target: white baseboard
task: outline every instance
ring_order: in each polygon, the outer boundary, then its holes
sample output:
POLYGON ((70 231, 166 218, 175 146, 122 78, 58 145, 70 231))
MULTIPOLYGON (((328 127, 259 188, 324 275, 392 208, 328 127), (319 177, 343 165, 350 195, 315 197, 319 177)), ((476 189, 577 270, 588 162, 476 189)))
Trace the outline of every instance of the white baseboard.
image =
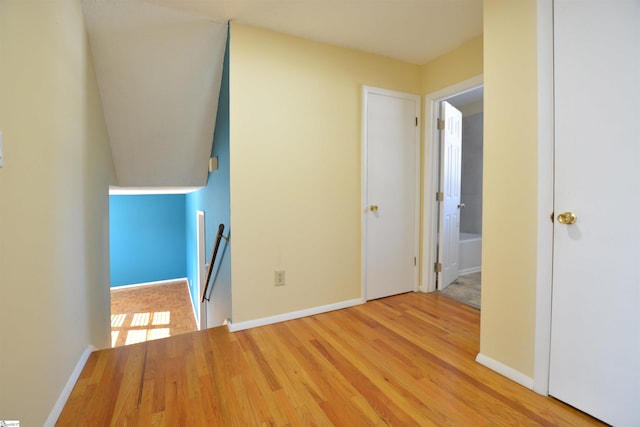
POLYGON ((110 290, 127 289, 139 287, 168 284, 176 283, 184 281, 188 283, 188 278, 180 278, 157 281, 140 283, 135 284, 125 285, 110 287, 110 290))
MULTIPOLYGON (((191 305, 194 316, 195 321, 197 326, 197 330, 201 330, 200 320, 197 315, 194 303, 193 302, 193 297, 191 289, 189 280, 185 279, 187 282, 187 286, 189 294, 190 304, 191 305)), ((199 302, 199 299, 195 300, 199 302)))
POLYGON ((82 371, 91 353, 97 349, 91 345, 86 348, 72 372, 58 399, 54 405, 47 419, 44 424, 44 427, 54 427, 82 371))
POLYGON ((235 323, 229 322, 227 324, 229 331, 233 332, 281 322, 314 315, 327 312, 359 305, 365 302, 361 299, 353 299, 340 302, 287 313, 277 315, 253 320, 235 323))
POLYGON ((477 362, 519 384, 529 389, 533 389, 534 384, 534 380, 518 371, 495 360, 480 353, 476 356, 476 362, 477 362))
POLYGON ((465 275, 474 273, 479 272, 481 272, 481 268, 479 265, 478 267, 474 267, 461 270, 457 273, 460 275, 465 275))

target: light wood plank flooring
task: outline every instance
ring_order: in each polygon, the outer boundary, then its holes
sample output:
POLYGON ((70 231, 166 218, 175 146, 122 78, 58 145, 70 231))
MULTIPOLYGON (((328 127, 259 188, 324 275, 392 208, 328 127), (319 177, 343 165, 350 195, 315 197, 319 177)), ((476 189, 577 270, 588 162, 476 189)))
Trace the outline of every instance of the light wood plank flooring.
POLYGON ((601 425, 598 421, 554 399, 540 396, 476 363, 474 359, 479 350, 479 311, 439 294, 409 293, 370 302, 364 305, 231 334, 224 327, 92 353, 58 421, 58 426, 262 426, 354 426, 377 425, 412 426, 454 426, 515 425, 574 426, 601 425))
POLYGON ((110 292, 111 296, 111 325, 112 347, 132 344, 196 331, 197 327, 186 281, 180 280, 172 283, 168 283, 124 288, 112 288, 110 292))

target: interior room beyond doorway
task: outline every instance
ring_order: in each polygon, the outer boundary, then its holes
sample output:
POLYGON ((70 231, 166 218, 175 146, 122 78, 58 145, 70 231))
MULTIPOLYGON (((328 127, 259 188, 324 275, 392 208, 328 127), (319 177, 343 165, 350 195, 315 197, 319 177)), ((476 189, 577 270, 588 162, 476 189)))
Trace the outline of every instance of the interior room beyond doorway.
MULTIPOLYGON (((462 153, 460 162, 458 166, 460 173, 459 183, 460 187, 459 222, 457 231, 459 235, 457 249, 457 275, 440 282, 442 275, 438 279, 437 289, 442 293, 480 309, 482 244, 482 187, 483 165, 483 86, 443 99, 462 113, 462 153)), ((442 180, 447 179, 448 167, 442 159, 440 165, 442 180)), ((441 227, 441 233, 448 232, 441 227)), ((440 242, 448 240, 444 237, 440 242)), ((438 247, 439 252, 443 249, 438 247)))
POLYGON ((187 276, 187 224, 185 204, 186 193, 152 193, 118 190, 110 194, 110 278, 112 347, 127 345, 198 330, 193 303, 193 294, 187 276))

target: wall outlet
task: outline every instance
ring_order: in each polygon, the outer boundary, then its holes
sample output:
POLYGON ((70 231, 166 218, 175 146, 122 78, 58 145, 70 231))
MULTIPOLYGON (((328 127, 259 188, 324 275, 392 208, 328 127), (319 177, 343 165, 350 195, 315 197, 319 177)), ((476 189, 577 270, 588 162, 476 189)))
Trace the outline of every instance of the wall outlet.
POLYGON ((275 286, 281 286, 285 285, 285 271, 283 270, 276 270, 274 276, 274 282, 275 286))

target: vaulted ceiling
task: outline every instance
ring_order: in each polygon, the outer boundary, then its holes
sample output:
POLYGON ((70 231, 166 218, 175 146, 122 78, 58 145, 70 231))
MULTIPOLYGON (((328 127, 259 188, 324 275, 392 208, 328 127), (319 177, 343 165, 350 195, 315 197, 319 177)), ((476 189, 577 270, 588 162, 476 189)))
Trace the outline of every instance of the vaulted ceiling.
POLYGON ((394 58, 414 64, 422 64, 482 34, 482 0, 82 0, 83 8, 119 184, 125 187, 192 187, 205 185, 216 115, 228 21, 232 20, 318 41, 394 58))

